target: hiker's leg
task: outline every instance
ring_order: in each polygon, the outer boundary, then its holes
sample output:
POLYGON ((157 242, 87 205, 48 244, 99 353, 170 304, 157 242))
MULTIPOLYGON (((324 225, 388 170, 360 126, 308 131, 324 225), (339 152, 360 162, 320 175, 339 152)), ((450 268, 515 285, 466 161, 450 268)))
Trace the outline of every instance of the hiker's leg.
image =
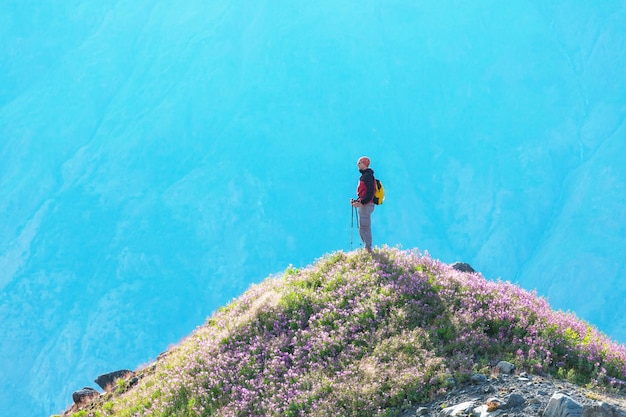
POLYGON ((365 250, 371 251, 372 245, 371 219, 371 215, 374 209, 374 204, 368 204, 359 208, 359 233, 362 240, 365 246, 365 250))

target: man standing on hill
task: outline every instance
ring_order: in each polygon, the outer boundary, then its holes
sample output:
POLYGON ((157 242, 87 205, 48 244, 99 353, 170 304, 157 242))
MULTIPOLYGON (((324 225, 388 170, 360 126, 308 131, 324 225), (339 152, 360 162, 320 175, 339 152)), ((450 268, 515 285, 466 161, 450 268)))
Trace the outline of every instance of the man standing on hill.
POLYGON ((369 157, 363 156, 357 160, 357 166, 361 174, 357 188, 357 199, 351 199, 351 205, 358 209, 359 227, 359 233, 367 251, 371 252, 372 248, 371 215, 375 207, 373 199, 375 190, 374 175, 374 171, 369 167, 370 161, 369 157))

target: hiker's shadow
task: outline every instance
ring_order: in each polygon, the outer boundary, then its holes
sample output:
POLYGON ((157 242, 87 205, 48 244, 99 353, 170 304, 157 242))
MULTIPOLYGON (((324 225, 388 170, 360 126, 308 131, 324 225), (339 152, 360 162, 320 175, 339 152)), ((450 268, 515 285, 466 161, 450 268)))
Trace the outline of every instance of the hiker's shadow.
POLYGON ((378 264, 381 272, 380 285, 389 286, 392 293, 396 293, 400 298, 394 308, 400 308, 404 317, 402 326, 407 330, 412 330, 419 327, 427 334, 432 348, 439 354, 444 354, 449 348, 448 344, 458 337, 458 328, 454 324, 453 315, 448 304, 440 295, 442 285, 437 283, 437 275, 447 273, 445 268, 439 269, 435 263, 419 262, 419 254, 414 261, 406 262, 405 255, 394 256, 387 251, 375 249, 371 254, 372 259, 378 264))

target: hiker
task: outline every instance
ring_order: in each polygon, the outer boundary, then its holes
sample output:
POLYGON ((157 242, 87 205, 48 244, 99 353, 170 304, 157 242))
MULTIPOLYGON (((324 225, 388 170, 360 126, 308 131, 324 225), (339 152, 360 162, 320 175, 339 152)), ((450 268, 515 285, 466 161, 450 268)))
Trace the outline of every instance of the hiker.
POLYGON ((374 201, 373 201, 375 189, 374 171, 369 167, 370 163, 370 158, 363 156, 357 160, 357 166, 361 175, 357 188, 357 199, 351 199, 351 205, 356 208, 358 212, 359 228, 359 234, 368 252, 372 252, 371 215, 375 207, 374 201))

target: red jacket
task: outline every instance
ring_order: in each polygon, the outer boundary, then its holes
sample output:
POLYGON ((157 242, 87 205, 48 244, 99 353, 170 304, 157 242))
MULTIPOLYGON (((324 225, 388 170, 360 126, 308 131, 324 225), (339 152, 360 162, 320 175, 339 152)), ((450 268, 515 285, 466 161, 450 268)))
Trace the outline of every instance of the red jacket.
POLYGON ((374 172, 371 168, 367 168, 364 170, 360 170, 361 174, 357 188, 358 201, 364 204, 372 203, 374 195, 375 190, 374 179, 374 172))

